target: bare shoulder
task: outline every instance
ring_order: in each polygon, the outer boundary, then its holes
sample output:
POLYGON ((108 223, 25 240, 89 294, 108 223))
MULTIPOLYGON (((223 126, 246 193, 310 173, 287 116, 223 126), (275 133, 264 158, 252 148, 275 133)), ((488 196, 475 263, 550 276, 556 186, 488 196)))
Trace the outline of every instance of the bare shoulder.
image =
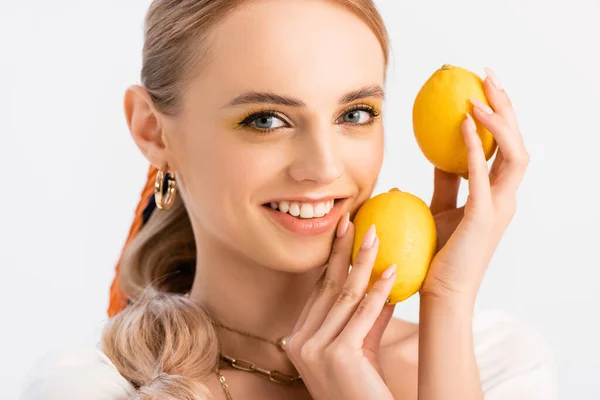
POLYGON ((41 358, 39 362, 31 370, 21 393, 21 400, 72 400, 84 398, 90 400, 127 400, 136 391, 131 384, 124 378, 106 355, 99 349, 92 347, 83 347, 48 354, 41 358))

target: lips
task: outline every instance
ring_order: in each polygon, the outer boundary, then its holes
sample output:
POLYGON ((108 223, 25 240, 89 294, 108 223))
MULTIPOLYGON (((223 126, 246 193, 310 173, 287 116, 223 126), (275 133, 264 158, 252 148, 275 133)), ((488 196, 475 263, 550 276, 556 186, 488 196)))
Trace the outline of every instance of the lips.
POLYGON ((334 206, 334 198, 325 201, 305 202, 284 200, 277 202, 270 202, 269 205, 272 209, 279 210, 280 212, 287 213, 295 217, 302 218, 315 218, 322 217, 328 214, 334 206))
POLYGON ((304 235, 316 235, 325 233, 334 230, 340 218, 346 202, 348 198, 335 199, 331 198, 326 200, 307 202, 299 202, 282 200, 278 202, 276 201, 265 204, 262 208, 269 217, 280 226, 293 233, 304 235), (286 211, 286 202, 290 205, 286 211), (279 208, 283 205, 283 209, 279 208))

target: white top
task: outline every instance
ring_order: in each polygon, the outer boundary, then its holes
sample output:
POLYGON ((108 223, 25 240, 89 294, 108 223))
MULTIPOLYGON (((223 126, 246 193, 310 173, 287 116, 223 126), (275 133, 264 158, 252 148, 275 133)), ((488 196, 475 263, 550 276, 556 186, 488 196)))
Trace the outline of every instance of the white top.
MULTIPOLYGON (((485 400, 554 400, 558 399, 554 358, 543 339, 534 331, 508 314, 500 311, 488 311, 475 314, 473 325, 476 360, 479 366, 485 400)), ((19 399, 23 400, 128 400, 135 391, 132 386, 119 372, 107 356, 99 349, 90 347, 75 349, 59 356, 46 357, 36 367, 30 376, 19 399)))

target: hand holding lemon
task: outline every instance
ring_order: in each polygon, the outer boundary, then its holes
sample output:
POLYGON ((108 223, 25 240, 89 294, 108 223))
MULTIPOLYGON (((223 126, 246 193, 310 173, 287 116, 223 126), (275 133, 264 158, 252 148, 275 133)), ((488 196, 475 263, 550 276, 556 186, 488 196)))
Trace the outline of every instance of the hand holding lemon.
POLYGON ((387 299, 392 304, 403 300, 420 290, 422 295, 441 297, 458 293, 474 301, 487 266, 503 233, 515 212, 516 192, 528 163, 528 156, 510 100, 490 70, 484 82, 471 72, 458 67, 443 65, 424 85, 417 95, 413 109, 413 124, 417 141, 423 153, 436 168, 436 184, 445 177, 453 189, 443 196, 434 195, 431 211, 418 197, 395 190, 371 198, 359 210, 354 221, 356 228, 353 256, 354 260, 366 231, 371 225, 375 225, 380 243, 369 284, 369 290, 391 264, 397 264, 396 280, 387 299), (436 255, 438 233, 436 225, 445 218, 434 218, 433 213, 438 211, 456 228, 436 255), (469 195, 464 208, 457 209, 453 204, 442 204, 456 202, 458 183, 451 180, 452 173, 469 180, 469 195), (498 153, 490 173, 487 163, 498 147, 498 153))

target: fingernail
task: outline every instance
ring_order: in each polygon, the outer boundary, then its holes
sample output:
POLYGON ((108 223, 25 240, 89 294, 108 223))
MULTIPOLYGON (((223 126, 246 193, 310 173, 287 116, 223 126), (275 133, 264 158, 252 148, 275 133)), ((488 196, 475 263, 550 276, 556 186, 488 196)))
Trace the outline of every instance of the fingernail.
POLYGON ((476 131, 477 129, 476 124, 474 120, 470 114, 470 113, 467 112, 466 115, 468 117, 466 117, 469 122, 470 125, 473 131, 476 131))
POLYGON ((383 272, 381 276, 383 280, 384 279, 388 279, 395 273, 396 269, 396 264, 394 264, 391 266, 383 272))
POLYGON ((367 231, 363 239, 363 241, 361 247, 364 249, 368 249, 372 247, 373 247, 374 243, 375 243, 376 235, 375 225, 371 225, 369 229, 367 231))
POLYGON ((480 111, 487 115, 491 115, 495 112, 488 105, 479 100, 474 98, 469 98, 470 102, 480 111))
POLYGON ((346 233, 348 228, 349 222, 349 212, 346 212, 339 223, 336 235, 339 238, 343 237, 346 233))
POLYGON ((484 67, 487 76, 494 87, 499 90, 503 90, 503 88, 497 76, 493 71, 493 70, 488 67, 484 67))

